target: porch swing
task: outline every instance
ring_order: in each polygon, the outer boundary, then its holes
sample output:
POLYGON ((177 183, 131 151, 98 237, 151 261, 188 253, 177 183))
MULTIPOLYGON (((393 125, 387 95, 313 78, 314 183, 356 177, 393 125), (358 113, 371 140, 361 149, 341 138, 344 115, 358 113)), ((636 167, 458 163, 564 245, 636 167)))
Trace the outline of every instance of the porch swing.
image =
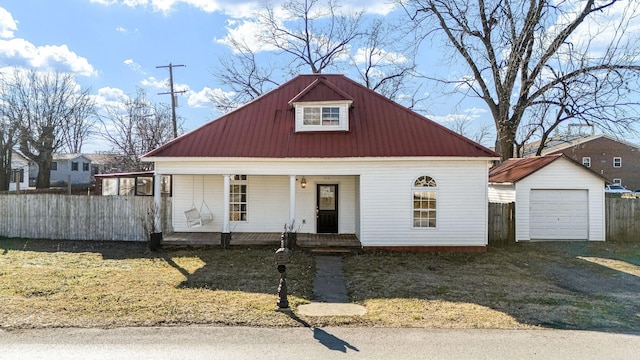
POLYGON ((213 221, 213 215, 209 208, 204 199, 204 174, 202 177, 202 200, 199 208, 195 206, 195 174, 192 179, 192 205, 190 209, 184 212, 188 228, 197 227, 201 227, 209 222, 213 221))

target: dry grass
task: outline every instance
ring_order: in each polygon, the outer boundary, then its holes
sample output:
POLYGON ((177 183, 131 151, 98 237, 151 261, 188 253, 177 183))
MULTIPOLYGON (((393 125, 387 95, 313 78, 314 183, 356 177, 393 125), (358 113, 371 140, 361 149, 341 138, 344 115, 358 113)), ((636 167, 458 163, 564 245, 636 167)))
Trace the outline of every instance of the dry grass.
MULTIPOLYGON (((269 248, 165 250, 151 253, 143 244, 121 243, 36 241, 0 239, 0 328, 9 329, 49 327, 103 327, 201 324, 263 326, 371 326, 453 328, 510 328, 547 327, 631 332, 640 330, 640 245, 570 243, 566 244, 522 244, 507 248, 492 249, 486 254, 440 254, 375 252, 345 256, 345 272, 352 301, 365 305, 369 313, 361 317, 298 317, 275 311, 276 293, 279 276, 273 264, 274 249, 269 248)), ((289 300, 293 310, 310 299, 314 268, 313 257, 301 251, 295 251, 289 268, 289 300)))
POLYGON ((486 254, 450 254, 376 253, 350 257, 345 264, 352 300, 365 304, 378 325, 448 328, 511 328, 542 327, 631 332, 640 331, 640 272, 640 246, 632 244, 570 242, 566 243, 540 243, 520 244, 506 248, 492 248, 486 254))

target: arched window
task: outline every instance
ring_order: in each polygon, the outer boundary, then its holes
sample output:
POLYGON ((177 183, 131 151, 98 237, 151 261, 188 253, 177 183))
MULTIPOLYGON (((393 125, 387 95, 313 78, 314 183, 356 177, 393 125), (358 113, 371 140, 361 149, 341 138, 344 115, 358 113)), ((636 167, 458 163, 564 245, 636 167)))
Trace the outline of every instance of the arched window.
POLYGON ((420 176, 414 181, 412 189, 413 195, 413 228, 436 228, 437 182, 429 176, 420 176))

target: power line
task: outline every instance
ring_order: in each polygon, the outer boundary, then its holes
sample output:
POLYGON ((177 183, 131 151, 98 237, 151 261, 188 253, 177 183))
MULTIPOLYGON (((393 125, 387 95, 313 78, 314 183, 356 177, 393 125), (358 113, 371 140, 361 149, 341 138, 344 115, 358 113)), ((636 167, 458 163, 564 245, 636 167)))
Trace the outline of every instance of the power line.
POLYGON ((176 101, 175 94, 181 93, 185 93, 187 90, 175 91, 174 92, 173 73, 173 67, 186 67, 186 65, 175 65, 169 62, 169 65, 161 66, 156 66, 156 68, 169 68, 169 75, 170 91, 166 92, 158 93, 160 95, 167 94, 171 95, 172 121, 173 125, 173 137, 176 138, 177 136, 177 131, 176 108, 176 101))

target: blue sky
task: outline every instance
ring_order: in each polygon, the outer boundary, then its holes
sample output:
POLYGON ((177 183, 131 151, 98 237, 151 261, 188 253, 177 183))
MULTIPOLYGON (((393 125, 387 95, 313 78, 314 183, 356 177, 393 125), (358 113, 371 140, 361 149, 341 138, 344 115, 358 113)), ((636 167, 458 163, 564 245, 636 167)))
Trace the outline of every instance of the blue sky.
MULTIPOLYGON (((153 102, 170 104, 170 96, 157 93, 168 91, 168 69, 155 67, 171 64, 186 66, 174 68, 175 90, 187 90, 179 98, 178 114, 186 119, 185 126, 187 130, 192 130, 219 116, 208 99, 208 93, 226 91, 218 87, 212 74, 220 55, 227 50, 223 40, 230 34, 246 36, 254 30, 252 21, 245 15, 253 13, 263 5, 260 1, 204 0, 4 0, 0 5, 0 66, 6 69, 16 67, 77 73, 77 82, 85 87, 91 87, 99 106, 123 101, 126 97, 135 95, 136 86, 145 89, 153 102)), ((377 15, 388 15, 393 9, 388 0, 352 0, 342 7, 365 8, 377 15)), ((108 146, 98 138, 85 143, 84 151, 108 150, 108 146)), ((473 108, 461 110, 467 114, 485 111, 473 108)), ((447 119, 447 112, 433 115, 447 119)))
MULTIPOLYGON (((220 55, 228 51, 223 39, 230 35, 243 36, 250 40, 255 27, 249 16, 262 6, 262 1, 233 0, 4 0, 0 4, 0 68, 34 68, 40 70, 56 70, 76 73, 79 84, 91 88, 99 107, 120 102, 135 94, 136 86, 145 89, 153 102, 170 104, 169 96, 156 94, 168 91, 168 70, 155 67, 171 64, 187 66, 174 69, 175 90, 186 90, 185 94, 179 96, 178 114, 186 119, 185 126, 187 130, 192 130, 219 116, 208 99, 209 94, 226 92, 216 82, 212 74, 220 55)), ((434 89, 424 89, 424 95, 429 97, 424 115, 445 124, 453 119, 463 119, 469 122, 471 128, 494 123, 483 105, 477 100, 444 99, 436 95, 434 89)), ((400 12, 392 7, 389 0, 352 0, 340 4, 345 8, 364 9, 376 15, 396 15, 400 12)), ((434 57, 442 50, 425 48, 419 59, 422 72, 447 71, 453 79, 465 77, 464 71, 451 66, 441 70, 434 64, 441 64, 442 60, 434 57)), ((85 144, 84 151, 108 150, 108 146, 97 138, 85 144)), ((493 146, 490 140, 483 145, 493 146)))

